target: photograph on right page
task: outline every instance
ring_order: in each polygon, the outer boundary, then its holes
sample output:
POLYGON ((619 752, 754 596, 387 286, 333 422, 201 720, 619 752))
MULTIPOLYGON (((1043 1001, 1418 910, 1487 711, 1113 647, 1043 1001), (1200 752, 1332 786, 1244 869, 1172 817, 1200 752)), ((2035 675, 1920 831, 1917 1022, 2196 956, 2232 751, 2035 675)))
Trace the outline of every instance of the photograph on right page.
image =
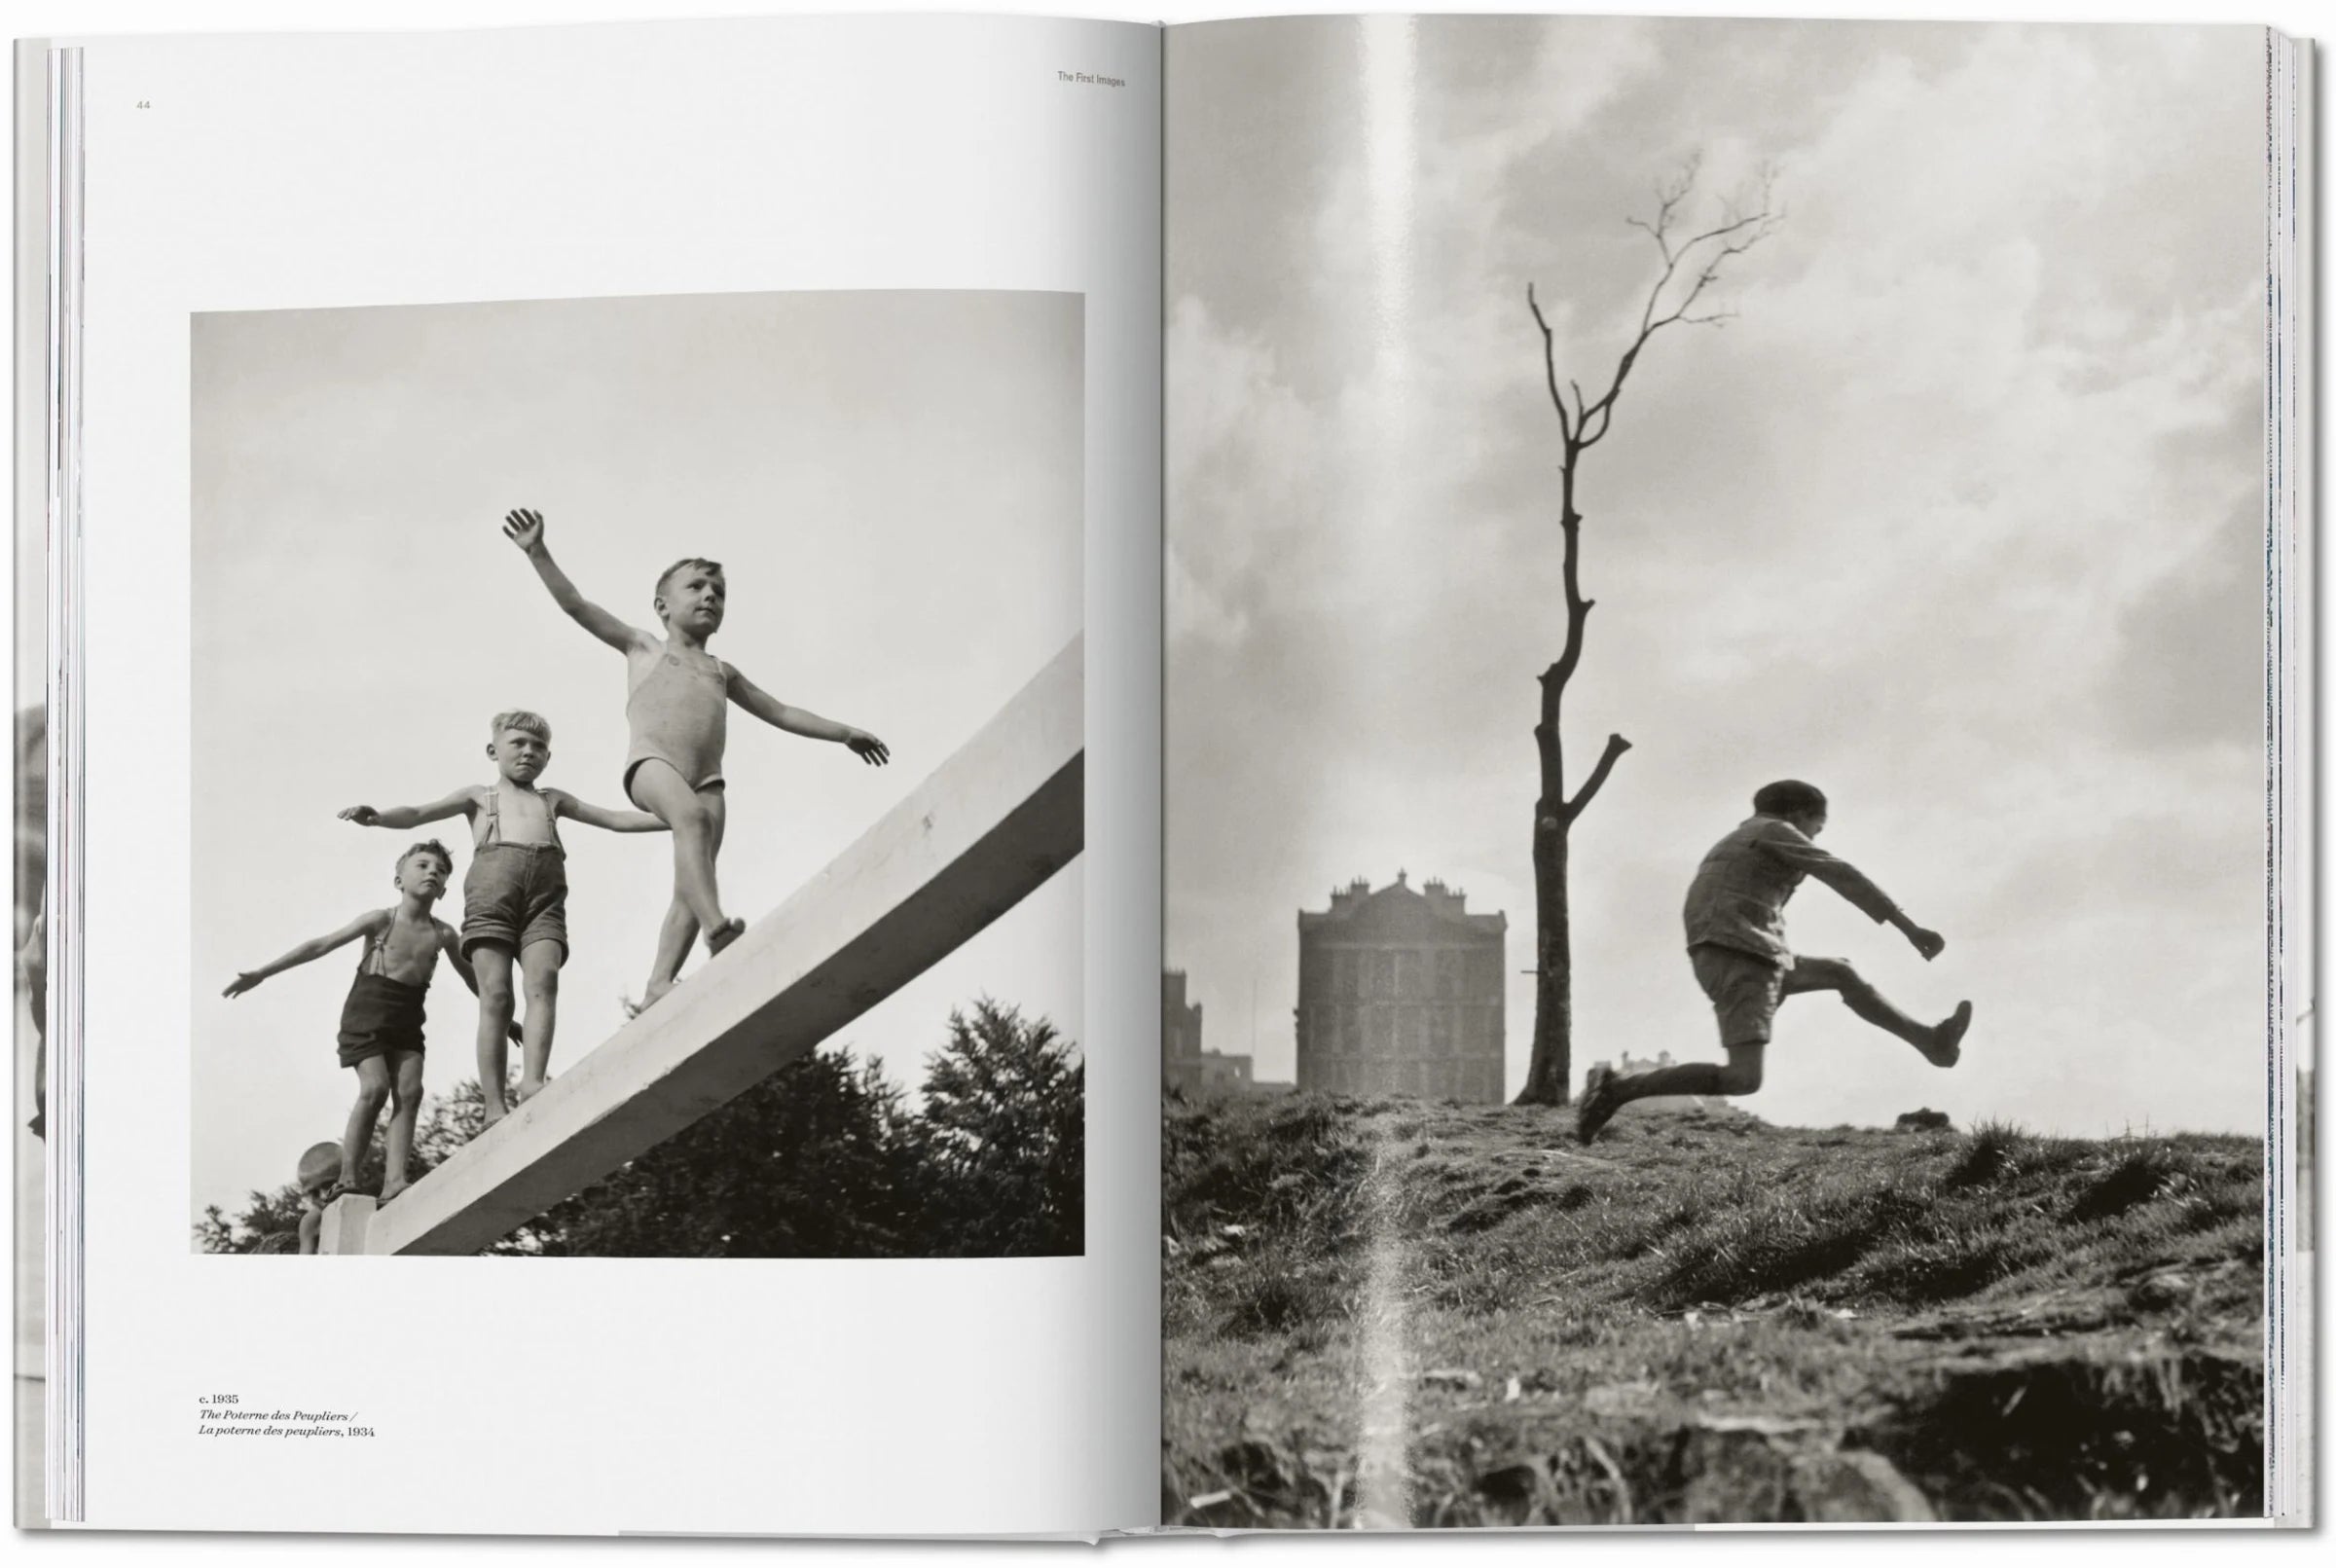
POLYGON ((1322 17, 1168 30, 1165 932, 1163 991, 1163 1523, 1226 1529, 2260 1518, 2265 1506, 2266 807, 2266 35, 2261 29, 1322 17))

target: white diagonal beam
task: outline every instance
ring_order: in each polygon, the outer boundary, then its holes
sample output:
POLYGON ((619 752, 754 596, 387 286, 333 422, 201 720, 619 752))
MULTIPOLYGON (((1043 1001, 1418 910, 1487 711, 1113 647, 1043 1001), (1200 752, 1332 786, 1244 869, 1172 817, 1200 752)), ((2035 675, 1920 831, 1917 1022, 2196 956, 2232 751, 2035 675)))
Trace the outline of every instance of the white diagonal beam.
POLYGON ((1083 645, 1076 638, 970 741, 831 864, 703 969, 378 1213, 362 1233, 367 1253, 473 1254, 691 1124, 812 1049, 989 925, 1079 854, 1083 844, 1083 645))

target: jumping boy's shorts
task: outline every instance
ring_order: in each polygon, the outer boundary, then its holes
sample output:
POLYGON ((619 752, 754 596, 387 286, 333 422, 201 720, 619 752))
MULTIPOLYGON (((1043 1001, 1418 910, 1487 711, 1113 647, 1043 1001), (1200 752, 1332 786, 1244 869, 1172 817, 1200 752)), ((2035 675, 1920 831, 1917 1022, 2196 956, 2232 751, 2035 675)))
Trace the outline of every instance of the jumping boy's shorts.
POLYGON ((1765 1043, 1770 1040, 1774 1012, 1787 989, 1788 970, 1756 956, 1731 948, 1705 943, 1691 947, 1688 952, 1697 980, 1715 1006, 1723 1047, 1765 1043))
POLYGON ((566 890, 564 853, 558 846, 497 843, 478 848, 464 879, 464 911, 458 945, 466 960, 478 944, 489 941, 509 949, 516 955, 540 939, 558 942, 563 965, 568 949, 564 908, 566 890))

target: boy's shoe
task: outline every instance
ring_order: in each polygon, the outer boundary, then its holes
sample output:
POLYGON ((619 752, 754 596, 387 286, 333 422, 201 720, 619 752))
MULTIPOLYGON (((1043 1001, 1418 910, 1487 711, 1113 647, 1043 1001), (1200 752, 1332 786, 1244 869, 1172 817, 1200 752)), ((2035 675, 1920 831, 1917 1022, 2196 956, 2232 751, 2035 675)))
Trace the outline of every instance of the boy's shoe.
POLYGON ((1578 1143, 1588 1145, 1621 1107, 1614 1087, 1616 1075, 1610 1067, 1599 1063, 1591 1067, 1586 1076, 1584 1093, 1577 1104, 1575 1131, 1578 1143))
POLYGON ((1960 1041, 1969 1028, 1973 1012, 1972 1003, 1967 1000, 1962 1002, 1949 1018, 1934 1028, 1930 1044, 1923 1048, 1922 1054, 1934 1065, 1943 1068, 1952 1068, 1959 1061, 1960 1041))

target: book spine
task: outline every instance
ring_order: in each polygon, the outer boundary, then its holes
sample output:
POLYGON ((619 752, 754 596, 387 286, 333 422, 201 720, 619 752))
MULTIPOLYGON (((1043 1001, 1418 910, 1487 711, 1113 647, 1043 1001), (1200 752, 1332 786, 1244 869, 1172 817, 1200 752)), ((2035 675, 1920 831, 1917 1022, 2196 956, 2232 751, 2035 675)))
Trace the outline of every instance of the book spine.
POLYGON ((85 215, 82 52, 55 47, 47 54, 48 161, 47 488, 45 517, 47 574, 47 857, 43 906, 46 912, 46 1268, 48 1320, 46 1513, 52 1522, 80 1522, 85 1509, 83 1309, 84 1262, 82 1055, 83 987, 82 827, 79 801, 82 751, 81 659, 82 349, 85 215))
POLYGON ((2265 1159, 2266 1340, 2265 1513, 2276 1525, 2311 1527, 2314 1485, 2314 1364, 2316 999, 2312 993, 2314 941, 2314 579, 2313 497, 2314 268, 2312 55, 2307 43, 2267 32, 2267 91, 2265 471, 2267 939, 2268 1109, 2265 1159))

